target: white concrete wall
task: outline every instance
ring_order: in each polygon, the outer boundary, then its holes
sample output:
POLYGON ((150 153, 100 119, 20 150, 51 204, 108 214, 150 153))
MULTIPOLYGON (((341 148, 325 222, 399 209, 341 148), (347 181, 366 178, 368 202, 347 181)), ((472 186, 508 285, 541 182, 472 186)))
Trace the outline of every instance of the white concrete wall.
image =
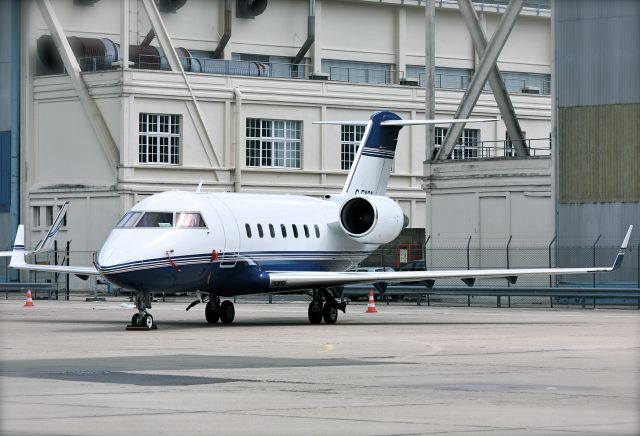
MULTIPOLYGON (((194 189, 202 179, 207 189, 233 191, 235 166, 240 163, 242 191, 293 193, 316 195, 340 190, 347 174, 340 169, 340 127, 312 125, 315 120, 366 119, 377 109, 394 110, 405 119, 424 117, 424 89, 412 87, 196 74, 188 74, 214 146, 209 151, 198 129, 191 99, 180 73, 139 70, 85 73, 84 78, 121 153, 119 169, 111 168, 70 82, 66 76, 34 77, 35 42, 40 35, 49 33, 34 2, 28 2, 24 65, 30 86, 25 96, 23 122, 23 220, 30 229, 31 206, 58 205, 70 198, 69 226, 61 233, 61 244, 72 238, 72 249, 87 253, 98 249, 112 226, 126 210, 146 195, 169 189, 194 189), (299 171, 244 168, 245 121, 247 117, 302 121, 302 167, 299 171), (138 164, 138 114, 144 112, 182 115, 181 164, 177 167, 138 164), (241 127, 238 133, 233 89, 237 87, 242 91, 241 127), (208 160, 213 150, 220 158, 219 166, 208 160), (236 157, 235 142, 239 140, 241 153, 236 157)), ((424 9, 387 2, 322 0, 317 2, 317 43, 307 57, 364 61, 396 64, 398 68, 424 64, 424 9)), ((478 233, 480 192, 469 188, 474 182, 466 178, 459 190, 427 193, 427 208, 423 189, 424 127, 407 127, 401 132, 389 192, 400 204, 415 228, 427 227, 427 234, 439 232, 450 239, 478 233)), ((270 1, 266 12, 252 20, 233 19, 233 33, 224 55, 243 53, 294 56, 307 36, 307 0, 270 1)), ((176 13, 162 14, 175 46, 213 51, 223 31, 222 1, 191 0, 176 13)), ((548 17, 521 17, 500 61, 509 71, 550 72, 548 17)), ((120 43, 121 1, 99 1, 92 7, 74 7, 72 0, 51 0, 67 36, 106 37, 120 43)), ((438 66, 474 68, 475 58, 466 28, 456 8, 437 8, 436 55, 438 66)), ((513 104, 528 138, 547 137, 550 131, 550 96, 512 95, 513 104)), ((519 227, 531 215, 523 212, 542 196, 513 192, 506 184, 500 188, 512 233, 519 235, 519 227)), ((130 0, 131 44, 139 43, 150 28, 141 2, 130 0)), ((437 116, 448 117, 454 114, 463 92, 452 90, 436 90, 437 116)), ((499 115, 492 94, 483 92, 474 111, 475 116, 499 115)), ((481 140, 504 140, 505 127, 500 123, 472 126, 481 130, 481 140)), ((486 12, 482 18, 490 30, 498 16, 486 12)), ((30 246, 40 238, 39 228, 27 233, 30 246)), ((532 237, 547 237, 545 225, 539 228, 532 237)), ((90 261, 80 253, 79 264, 90 261)))

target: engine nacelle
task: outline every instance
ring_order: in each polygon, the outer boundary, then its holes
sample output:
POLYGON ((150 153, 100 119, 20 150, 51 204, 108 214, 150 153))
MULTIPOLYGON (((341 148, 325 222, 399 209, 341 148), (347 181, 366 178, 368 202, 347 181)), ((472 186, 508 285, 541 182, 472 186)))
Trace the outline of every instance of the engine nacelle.
POLYGON ((360 243, 373 244, 384 244, 390 242, 396 238, 404 227, 408 224, 408 220, 397 203, 389 198, 381 196, 357 196, 349 199, 343 203, 340 209, 340 227, 352 239, 360 243))

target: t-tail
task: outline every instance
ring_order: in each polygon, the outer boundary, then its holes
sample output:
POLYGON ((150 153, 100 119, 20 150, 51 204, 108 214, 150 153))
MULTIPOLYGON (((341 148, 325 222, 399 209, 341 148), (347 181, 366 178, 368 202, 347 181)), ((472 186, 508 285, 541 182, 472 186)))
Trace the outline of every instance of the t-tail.
POLYGON ((385 195, 395 155, 399 132, 403 126, 412 125, 427 125, 480 122, 496 122, 496 118, 410 120, 403 120, 397 114, 387 111, 380 111, 372 114, 369 121, 340 121, 319 122, 323 124, 366 125, 364 134, 342 192, 346 195, 385 195))
POLYGON ((383 121, 402 120, 399 116, 392 112, 380 111, 373 114, 368 122, 361 142, 355 157, 349 174, 343 189, 342 193, 349 195, 385 195, 395 154, 399 131, 403 125, 381 125, 383 121))

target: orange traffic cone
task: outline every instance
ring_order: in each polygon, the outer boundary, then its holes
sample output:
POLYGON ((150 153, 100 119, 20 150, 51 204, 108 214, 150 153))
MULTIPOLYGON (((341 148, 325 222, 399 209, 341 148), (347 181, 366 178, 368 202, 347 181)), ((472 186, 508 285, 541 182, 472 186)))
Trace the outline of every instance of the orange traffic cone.
POLYGON ((27 307, 34 307, 34 304, 32 298, 31 290, 29 287, 27 290, 27 298, 26 302, 24 306, 27 307))
POLYGON ((370 291, 367 309, 365 313, 377 313, 377 310, 375 306, 374 296, 374 292, 372 291, 370 291))

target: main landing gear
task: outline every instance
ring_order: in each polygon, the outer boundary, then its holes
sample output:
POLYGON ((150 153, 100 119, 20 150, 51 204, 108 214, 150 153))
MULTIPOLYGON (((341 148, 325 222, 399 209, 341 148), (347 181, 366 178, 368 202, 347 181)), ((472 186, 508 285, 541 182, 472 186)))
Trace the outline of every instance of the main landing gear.
POLYGON ((215 296, 212 296, 207 303, 205 309, 205 317, 208 323, 215 324, 220 320, 224 324, 228 324, 232 323, 235 317, 235 310, 234 305, 231 301, 227 300, 221 302, 219 297, 215 296))
POLYGON ((232 323, 235 317, 235 311, 234 304, 230 301, 226 300, 221 302, 219 297, 217 296, 206 293, 201 293, 199 290, 197 293, 198 299, 192 302, 186 309, 187 311, 199 303, 206 303, 205 310, 205 317, 208 323, 215 324, 220 321, 224 324, 228 324, 232 323))
POLYGON ((346 302, 338 303, 336 300, 334 295, 326 288, 314 290, 312 294, 312 300, 308 308, 308 316, 310 324, 320 324, 323 319, 326 324, 335 324, 338 318, 338 310, 340 310, 344 313, 346 313, 346 302))
POLYGON ((131 324, 127 326, 127 330, 132 330, 145 329, 149 330, 154 329, 158 329, 151 314, 145 309, 151 309, 151 293, 148 291, 141 291, 137 290, 135 294, 135 305, 139 312, 132 315, 131 324))

